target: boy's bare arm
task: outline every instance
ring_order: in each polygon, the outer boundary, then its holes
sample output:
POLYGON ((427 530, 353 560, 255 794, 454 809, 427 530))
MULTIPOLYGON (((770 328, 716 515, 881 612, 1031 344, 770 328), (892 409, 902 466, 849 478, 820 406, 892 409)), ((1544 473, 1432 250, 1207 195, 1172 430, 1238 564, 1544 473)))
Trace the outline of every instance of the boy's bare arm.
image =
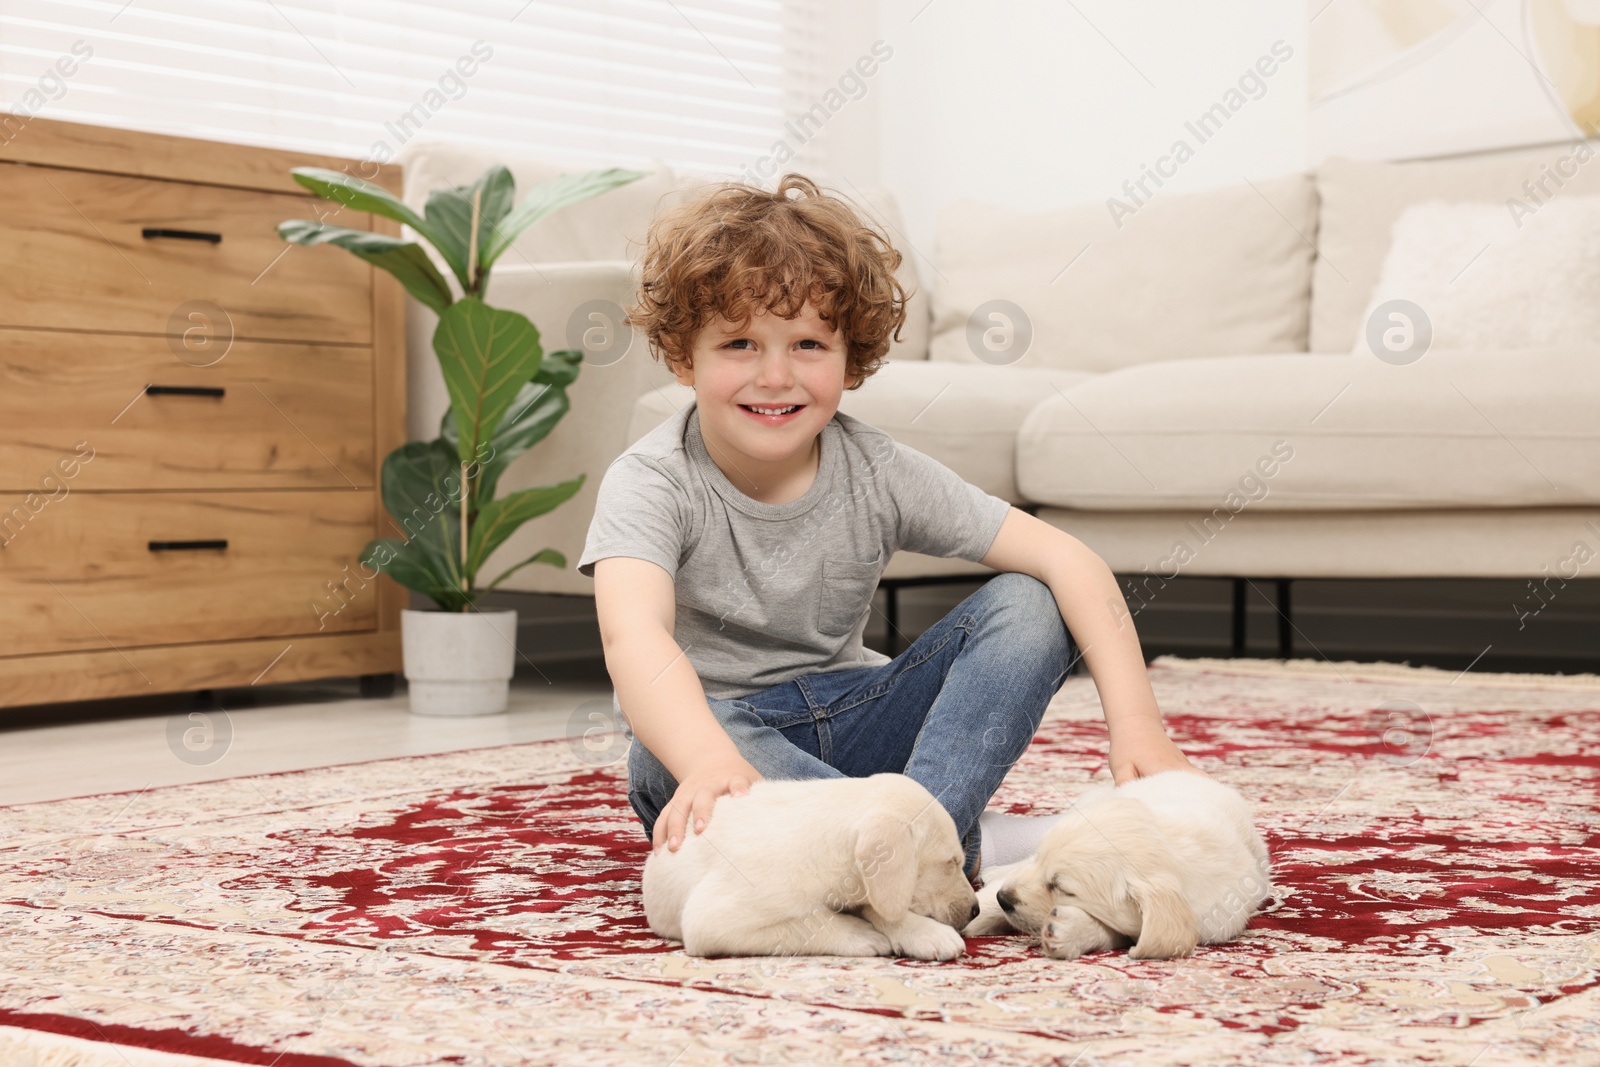
POLYGON ((1088 666, 1102 704, 1110 739, 1109 766, 1117 783, 1175 768, 1205 774, 1193 766, 1167 735, 1145 665, 1140 642, 1113 573, 1101 558, 1076 538, 1014 507, 1007 515, 982 563, 1000 570, 1028 573, 1049 585, 1066 624, 1088 666))
POLYGON ((744 759, 712 713, 700 679, 674 638, 675 604, 673 577, 655 563, 628 557, 606 557, 595 564, 596 607, 608 671, 633 735, 662 763, 679 783, 677 792, 657 820, 652 835, 654 848, 666 843, 674 851, 682 841, 691 814, 698 831, 711 816, 713 804, 719 795, 744 792, 762 776, 744 759))

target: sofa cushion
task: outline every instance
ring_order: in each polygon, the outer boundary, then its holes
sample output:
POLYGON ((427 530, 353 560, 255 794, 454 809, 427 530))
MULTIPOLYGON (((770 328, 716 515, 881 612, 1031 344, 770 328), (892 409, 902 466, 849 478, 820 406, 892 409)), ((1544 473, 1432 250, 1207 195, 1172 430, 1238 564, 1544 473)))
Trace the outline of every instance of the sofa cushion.
POLYGON ((1105 204, 1087 204, 1033 215, 965 200, 948 205, 939 217, 932 360, 1105 371, 1161 360, 1304 350, 1316 223, 1315 188, 1310 175, 1296 175, 1191 194, 1158 193, 1118 226, 1105 204), (985 318, 989 301, 1013 303, 1031 324, 1032 338, 1021 359, 1001 353, 979 358, 980 345, 969 342, 969 320, 981 311, 974 335, 1003 320, 985 318))
POLYGON ((1600 363, 1591 347, 1509 351, 1431 350, 1420 362, 1396 366, 1369 356, 1302 354, 1230 357, 1151 364, 1100 376, 1040 403, 1024 421, 1018 436, 1018 484, 1025 498, 1054 506, 1094 510, 1198 508, 1198 519, 1216 509, 1306 510, 1329 509, 1398 510, 1443 507, 1512 508, 1600 504, 1600 425, 1592 416, 1600 402, 1600 363))
MULTIPOLYGON (((649 223, 659 209, 670 203, 687 183, 660 162, 643 178, 591 199, 566 206, 529 227, 502 257, 501 263, 636 259, 641 251, 649 223)), ((513 174, 519 204, 533 186, 563 174, 603 168, 586 165, 560 165, 547 161, 443 141, 413 141, 403 148, 398 159, 404 166, 404 201, 421 211, 431 191, 447 186, 470 184, 494 163, 504 164, 513 174)))
POLYGON ((906 302, 906 319, 901 329, 899 341, 892 341, 888 356, 889 360, 926 360, 928 355, 931 314, 931 295, 921 281, 915 253, 904 236, 904 223, 897 200, 886 187, 874 186, 850 191, 856 194, 848 197, 877 224, 902 256, 902 265, 895 275, 908 294, 906 302))
MULTIPOLYGON (((1026 416, 1045 396, 1056 396, 1093 376, 1082 372, 902 360, 888 363, 859 389, 843 393, 839 410, 887 432, 890 436, 939 460, 969 482, 994 495, 1016 503, 1024 501, 1017 488, 1016 435, 1026 416)), ((628 444, 637 440, 694 399, 693 390, 675 383, 653 389, 639 398, 628 431, 628 444)))
POLYGON ((1353 353, 1395 359, 1421 358, 1429 345, 1447 348, 1521 348, 1600 343, 1600 195, 1563 197, 1549 202, 1528 218, 1514 219, 1502 203, 1425 201, 1405 207, 1395 224, 1379 282, 1368 302, 1353 353), (1403 320, 1381 306, 1400 299, 1416 307, 1401 309, 1403 320))
POLYGON ((1595 142, 1580 142, 1441 160, 1396 163, 1353 160, 1335 156, 1323 161, 1315 176, 1321 204, 1311 303, 1310 350, 1316 352, 1351 352, 1363 327, 1363 316, 1391 242, 1391 228, 1405 207, 1427 200, 1493 202, 1524 217, 1552 199, 1600 193, 1600 166, 1594 165, 1595 142))
POLYGON ((857 390, 844 392, 839 409, 889 433, 893 438, 935 458, 987 492, 1014 503, 1025 502, 1016 484, 1016 433, 1030 412, 1045 398, 1058 396, 1094 376, 1090 373, 1049 368, 1002 367, 925 361, 890 363, 857 390))

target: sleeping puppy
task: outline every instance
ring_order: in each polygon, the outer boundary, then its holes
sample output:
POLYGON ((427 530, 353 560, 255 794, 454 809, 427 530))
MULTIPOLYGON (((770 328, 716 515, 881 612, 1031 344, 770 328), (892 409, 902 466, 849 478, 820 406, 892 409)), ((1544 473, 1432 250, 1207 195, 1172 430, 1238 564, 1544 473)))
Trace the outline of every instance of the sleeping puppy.
POLYGON ((978 914, 977 898, 963 872, 964 854, 952 818, 923 786, 902 774, 882 773, 863 778, 758 781, 745 796, 721 796, 703 833, 689 833, 677 852, 653 850, 643 869, 643 901, 649 926, 660 937, 681 941, 689 955, 896 955, 948 961, 965 950, 958 928, 978 914))
POLYGON ((1168 771, 1113 787, 1105 783, 1086 791, 1062 819, 1049 829, 1033 858, 996 872, 985 884, 994 887, 992 901, 965 931, 969 937, 1011 928, 1041 935, 1041 948, 1050 957, 1072 959, 1086 952, 1129 947, 1133 958, 1165 958, 1188 955, 1198 944, 1222 943, 1238 935, 1270 889, 1267 849, 1253 824, 1250 805, 1235 789, 1188 771, 1168 771))

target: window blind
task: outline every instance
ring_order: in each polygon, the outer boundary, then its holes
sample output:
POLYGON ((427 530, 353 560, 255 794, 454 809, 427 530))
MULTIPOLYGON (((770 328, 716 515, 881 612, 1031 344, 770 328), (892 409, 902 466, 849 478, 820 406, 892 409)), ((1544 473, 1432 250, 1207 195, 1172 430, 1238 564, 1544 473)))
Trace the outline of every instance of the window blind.
MULTIPOLYGON (((387 161, 409 140, 423 135, 580 166, 668 164, 683 174, 736 174, 770 151, 790 117, 813 105, 821 81, 822 0, 0 0, 0 84, 11 130, 33 116, 387 161)), ((802 145, 796 159, 820 169, 819 144, 802 145)))

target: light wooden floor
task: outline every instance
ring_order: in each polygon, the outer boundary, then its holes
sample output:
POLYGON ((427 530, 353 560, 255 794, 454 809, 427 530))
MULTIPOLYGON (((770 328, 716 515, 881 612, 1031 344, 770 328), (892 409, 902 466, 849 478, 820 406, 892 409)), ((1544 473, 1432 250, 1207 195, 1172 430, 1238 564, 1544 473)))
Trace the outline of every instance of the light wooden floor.
POLYGON ((190 693, 57 707, 0 710, 0 805, 126 791, 342 763, 581 735, 595 724, 586 713, 610 706, 611 690, 601 665, 593 663, 522 669, 513 681, 508 713, 468 719, 425 718, 409 714, 403 679, 390 699, 361 699, 354 679, 224 690, 215 694, 225 717, 190 693), (195 713, 212 716, 208 738, 206 720, 191 717, 195 713))

